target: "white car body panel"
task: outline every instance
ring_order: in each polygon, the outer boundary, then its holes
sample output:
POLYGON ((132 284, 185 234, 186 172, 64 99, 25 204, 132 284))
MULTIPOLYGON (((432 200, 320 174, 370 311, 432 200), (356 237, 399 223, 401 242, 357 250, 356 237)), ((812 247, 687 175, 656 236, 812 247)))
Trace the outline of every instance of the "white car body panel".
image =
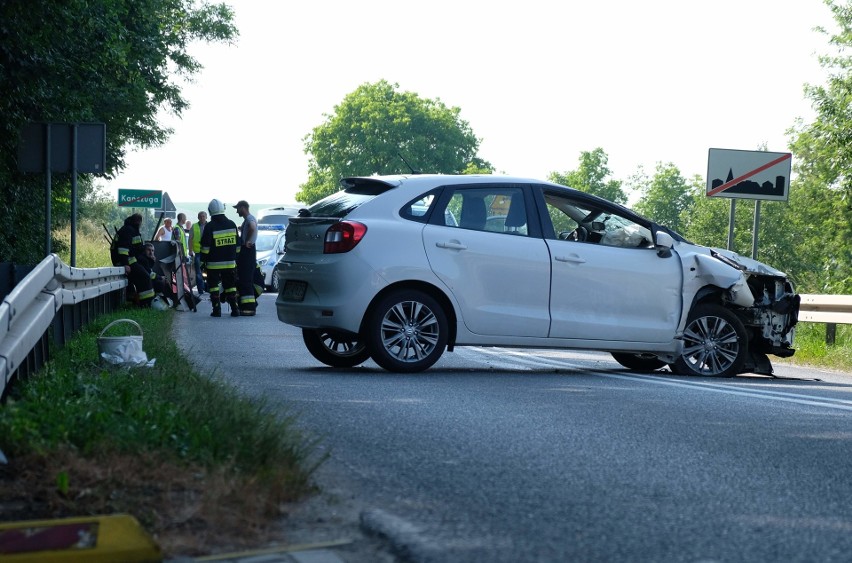
POLYGON ((553 256, 553 290, 551 298, 552 325, 550 337, 584 340, 612 340, 614 334, 619 334, 618 340, 638 342, 668 342, 673 339, 680 323, 681 311, 683 307, 681 289, 682 269, 679 258, 675 253, 666 258, 660 257, 654 249, 616 247, 571 241, 548 240, 553 256))
POLYGON ((472 334, 547 337, 549 328, 550 267, 547 247, 543 239, 499 233, 477 231, 436 225, 426 225, 423 231, 423 244, 432 270, 453 294, 458 305, 458 317, 472 334), (493 252, 496 244, 500 248, 498 253, 493 252))

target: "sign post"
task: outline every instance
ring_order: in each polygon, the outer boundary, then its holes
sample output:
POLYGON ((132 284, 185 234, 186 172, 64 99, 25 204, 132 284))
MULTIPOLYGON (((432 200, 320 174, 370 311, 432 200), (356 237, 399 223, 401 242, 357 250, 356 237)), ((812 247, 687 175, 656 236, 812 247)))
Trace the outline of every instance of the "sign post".
POLYGON ((52 172, 71 173, 71 217, 70 266, 76 266, 77 174, 82 173, 104 173, 106 166, 106 128, 104 123, 55 123, 31 122, 24 125, 21 131, 21 139, 17 150, 18 169, 24 173, 46 173, 46 255, 51 253, 51 208, 52 172))
POLYGON ((731 199, 728 239, 727 248, 733 250, 735 210, 736 199, 756 199, 755 206, 752 248, 752 258, 756 259, 761 200, 788 201, 792 154, 763 151, 748 151, 710 148, 709 151, 706 196, 711 197, 727 197, 731 199))

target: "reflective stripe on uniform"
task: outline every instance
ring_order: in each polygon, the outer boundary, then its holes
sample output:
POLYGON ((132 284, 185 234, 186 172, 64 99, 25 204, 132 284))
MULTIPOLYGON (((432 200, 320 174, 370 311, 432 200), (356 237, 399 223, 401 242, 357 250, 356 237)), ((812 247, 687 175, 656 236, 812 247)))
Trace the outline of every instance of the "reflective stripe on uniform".
POLYGON ((215 231, 212 232, 213 240, 213 244, 215 247, 230 246, 235 246, 237 243, 237 234, 235 229, 229 228, 225 230, 215 231))
POLYGON ((207 269, 227 269, 231 268, 232 269, 236 268, 236 263, 233 259, 229 261, 207 262, 207 269))
POLYGON ((155 296, 155 293, 153 289, 149 289, 151 290, 146 290, 138 293, 138 297, 140 300, 151 299, 155 296))

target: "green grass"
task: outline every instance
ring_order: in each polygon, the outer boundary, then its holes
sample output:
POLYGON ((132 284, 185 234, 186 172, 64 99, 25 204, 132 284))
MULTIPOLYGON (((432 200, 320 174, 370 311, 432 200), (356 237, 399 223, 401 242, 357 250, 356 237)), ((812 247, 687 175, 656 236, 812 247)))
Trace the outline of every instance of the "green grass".
MULTIPOLYGON (((295 502, 315 491, 310 477, 325 458, 318 450, 318 441, 297 430, 294 419, 278 405, 272 408, 262 401, 245 399, 231 386, 198 374, 170 339, 143 338, 143 348, 148 358, 156 360, 153 367, 120 367, 100 365, 97 338, 109 322, 122 317, 137 321, 146 335, 170 333, 175 312, 133 309, 98 317, 62 349, 52 350, 50 362, 38 373, 15 383, 0 410, 0 448, 9 459, 9 466, 0 466, 0 506, 19 506, 4 514, 4 520, 25 520, 96 514, 131 513, 158 541, 163 550, 172 555, 207 554, 214 544, 233 545, 262 540, 286 503, 295 502)), ((138 334, 138 330, 127 322, 112 326, 106 336, 138 334)))
MULTIPOLYGON (((826 325, 815 323, 801 323, 797 326, 794 346, 796 350, 796 354, 785 362, 801 365, 807 365, 852 373, 852 325, 836 325, 835 343, 831 345, 826 343, 826 325)), ((777 362, 776 358, 772 358, 773 362, 777 362)))
MULTIPOLYGON (((304 489, 311 471, 302 465, 310 459, 313 444, 294 430, 293 420, 267 408, 263 403, 240 397, 232 387, 197 374, 170 339, 143 339, 143 347, 148 357, 156 360, 154 367, 116 367, 99 365, 97 338, 108 323, 117 318, 132 318, 142 327, 143 333, 156 334, 170 331, 174 312, 129 309, 101 317, 87 327, 64 348, 56 351, 50 363, 37 375, 18 383, 4 408, 0 410, 0 431, 4 452, 13 455, 30 452, 45 452, 67 446, 82 454, 156 452, 177 461, 184 461, 209 467, 228 466, 239 472, 256 475, 287 473, 295 489, 304 489)), ((132 325, 126 323, 112 326, 107 336, 139 333, 132 325)))

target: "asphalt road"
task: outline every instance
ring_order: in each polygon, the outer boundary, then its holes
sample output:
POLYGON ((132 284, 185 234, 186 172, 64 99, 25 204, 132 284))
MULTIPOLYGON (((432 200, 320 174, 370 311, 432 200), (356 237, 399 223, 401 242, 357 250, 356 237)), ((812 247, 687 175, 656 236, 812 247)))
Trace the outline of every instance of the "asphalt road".
POLYGON ((299 331, 276 320, 272 293, 261 299, 257 318, 209 318, 209 302, 201 303, 198 313, 180 313, 176 327, 180 341, 199 367, 295 416, 304 430, 322 438, 322 448, 332 454, 318 474, 322 486, 333 488, 358 505, 364 529, 385 534, 395 551, 411 561, 691 561, 850 561, 852 554, 852 376, 776 365, 776 379, 752 375, 720 380, 674 376, 668 373, 630 374, 603 353, 464 348, 448 353, 429 371, 412 375, 390 374, 371 362, 348 371, 323 367, 305 351, 299 331))

